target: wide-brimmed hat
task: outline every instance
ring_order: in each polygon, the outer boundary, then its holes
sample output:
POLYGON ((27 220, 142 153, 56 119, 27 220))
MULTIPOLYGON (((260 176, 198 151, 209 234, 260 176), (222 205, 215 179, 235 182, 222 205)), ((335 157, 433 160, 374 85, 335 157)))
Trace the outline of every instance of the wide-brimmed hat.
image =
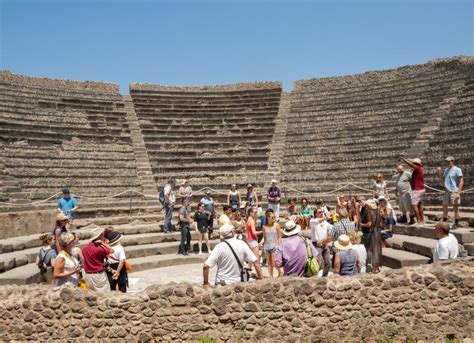
POLYGON ((301 226, 296 224, 294 221, 291 220, 286 222, 283 230, 283 234, 286 236, 292 236, 298 234, 301 230, 301 226))
POLYGON ((446 161, 450 162, 454 162, 455 160, 456 159, 452 156, 448 156, 446 159, 446 161))
POLYGON ((350 238, 346 235, 340 235, 337 242, 335 242, 335 246, 340 250, 348 250, 352 248, 352 243, 351 245, 350 238))
POLYGON ((415 158, 411 160, 412 163, 420 165, 422 164, 422 162, 420 158, 415 158))
POLYGON ((247 201, 242 201, 240 205, 240 209, 245 209, 247 206, 247 201))
POLYGON ((58 213, 58 214, 56 218, 57 221, 62 221, 71 219, 63 213, 62 212, 58 213))
POLYGON ((96 228, 91 231, 91 241, 93 241, 97 239, 102 235, 103 235, 104 231, 104 230, 100 228, 96 228))
POLYGON ((225 224, 221 226, 219 230, 219 234, 224 237, 228 236, 233 232, 234 228, 235 227, 230 224, 225 224))
POLYGON ((380 195, 377 199, 379 201, 383 200, 387 201, 386 197, 384 195, 380 195))
POLYGON ((108 235, 109 243, 111 246, 116 244, 120 242, 122 240, 123 236, 122 234, 117 231, 113 231, 108 235))

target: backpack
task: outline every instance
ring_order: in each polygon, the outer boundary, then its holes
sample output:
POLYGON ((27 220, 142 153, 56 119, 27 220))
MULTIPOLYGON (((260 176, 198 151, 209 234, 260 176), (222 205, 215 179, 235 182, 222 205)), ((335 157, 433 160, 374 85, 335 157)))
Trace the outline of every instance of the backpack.
POLYGON ((159 201, 163 206, 165 202, 165 199, 164 188, 160 191, 159 196, 159 201))
POLYGON ((308 257, 305 263, 304 270, 304 276, 306 277, 310 277, 317 276, 317 275, 319 271, 319 264, 316 258, 313 256, 312 251, 305 238, 302 237, 306 247, 308 257))

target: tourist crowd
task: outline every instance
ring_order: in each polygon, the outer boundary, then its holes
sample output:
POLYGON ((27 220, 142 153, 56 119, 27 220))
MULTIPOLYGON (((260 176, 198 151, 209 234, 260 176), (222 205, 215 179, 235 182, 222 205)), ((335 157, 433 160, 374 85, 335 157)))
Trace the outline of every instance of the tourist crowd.
MULTIPOLYGON (((183 180, 178 188, 176 179, 170 178, 160 194, 160 201, 165 212, 163 231, 167 233, 173 232, 172 214, 178 198, 181 202, 178 215, 178 224, 182 235, 177 254, 188 255, 191 250, 191 232, 195 231, 198 237, 198 254, 203 255, 203 240, 208 254, 203 269, 204 286, 209 284, 209 268, 217 267, 215 284, 224 285, 248 280, 250 275, 259 279, 263 278, 262 266, 267 266, 269 276, 326 276, 330 273, 349 276, 367 272, 378 273, 382 265, 382 247, 390 247, 390 242, 397 219, 390 201, 390 196, 383 174, 375 176, 372 199, 361 196, 347 198, 342 193, 337 195, 333 204, 326 204, 323 199, 316 199, 312 204, 305 196, 299 200, 295 198, 289 200, 285 218, 281 216, 281 192, 276 180, 272 180, 265 196, 269 207, 265 212, 260 207, 259 198, 252 184, 248 184, 246 192, 241 195, 235 184, 231 185, 222 212, 218 215, 211 191, 207 190, 195 207, 195 213, 191 214, 193 191, 187 180, 183 180), (213 236, 213 227, 218 225, 221 241, 211 250, 210 240, 213 236), (282 229, 280 222, 285 222, 282 229)), ((44 281, 57 285, 70 284, 99 291, 109 290, 126 292, 128 285, 128 273, 131 269, 121 242, 123 235, 110 227, 104 230, 95 229, 89 243, 79 249, 77 236, 66 225, 74 219, 78 204, 65 188, 62 199, 58 201, 58 213, 56 225, 51 234, 45 234, 40 237, 43 243, 36 261, 44 281)), ((458 254, 458 242, 450 230, 456 229, 459 221, 460 194, 463 186, 462 171, 454 165, 454 158, 448 157, 446 161, 448 165, 444 172, 438 169, 437 174, 445 189, 443 200, 443 221, 436 224, 435 230, 438 240, 432 261, 456 258, 458 254), (451 227, 447 222, 448 206, 453 206, 456 222, 451 227)), ((423 165, 420 159, 399 159, 413 170, 409 173, 402 162, 397 167, 396 194, 400 210, 400 222, 420 225, 424 224, 423 199, 425 190, 423 165)))

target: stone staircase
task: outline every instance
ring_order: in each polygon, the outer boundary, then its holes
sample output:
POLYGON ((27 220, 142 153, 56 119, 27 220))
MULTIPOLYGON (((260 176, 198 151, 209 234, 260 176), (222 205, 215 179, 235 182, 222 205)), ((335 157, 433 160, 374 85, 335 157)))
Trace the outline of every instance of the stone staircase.
POLYGON ((276 124, 269 157, 269 166, 268 171, 278 180, 280 177, 282 170, 283 160, 286 138, 286 133, 288 120, 288 116, 290 111, 291 93, 286 93, 282 92, 278 114, 276 121, 276 124))
POLYGON ((456 94, 460 94, 465 84, 465 80, 460 80, 455 82, 451 85, 449 93, 451 96, 445 99, 440 103, 439 107, 432 110, 426 114, 426 124, 421 127, 419 132, 412 144, 406 151, 405 156, 409 158, 421 157, 425 153, 429 146, 430 141, 432 141, 441 127, 441 123, 445 117, 449 114, 452 104, 456 102, 457 98, 456 94))
POLYGON ((130 135, 132 142, 133 150, 136 158, 137 168, 137 174, 143 189, 143 193, 148 196, 158 198, 158 193, 155 181, 154 181, 152 169, 149 160, 142 133, 139 125, 137 116, 130 95, 123 95, 123 100, 125 107, 126 115, 130 129, 131 134, 130 135))

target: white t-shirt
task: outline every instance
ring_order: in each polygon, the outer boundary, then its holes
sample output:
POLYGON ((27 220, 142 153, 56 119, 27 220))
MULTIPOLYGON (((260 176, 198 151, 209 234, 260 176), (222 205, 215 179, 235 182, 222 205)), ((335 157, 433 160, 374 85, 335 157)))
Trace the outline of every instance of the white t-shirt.
POLYGON ((111 248, 113 251, 113 253, 111 255, 112 258, 109 257, 108 259, 110 263, 117 263, 121 261, 122 260, 126 260, 126 257, 124 249, 122 245, 116 245, 111 247, 111 248))
POLYGON ((311 240, 312 242, 319 241, 326 239, 329 231, 332 227, 331 223, 330 225, 325 219, 321 224, 319 218, 313 218, 315 219, 311 219, 309 224, 311 232, 311 240))
POLYGON ((176 200, 176 198, 175 194, 172 189, 171 185, 167 184, 164 189, 164 194, 169 197, 169 200, 170 204, 175 204, 176 200))
POLYGON ((361 269, 361 273, 366 273, 366 268, 367 252, 365 246, 362 244, 353 244, 352 247, 353 250, 357 251, 358 255, 362 265, 361 269))
POLYGON ((456 259, 458 255, 458 242, 455 236, 451 233, 445 237, 438 240, 433 256, 433 263, 441 260, 456 259))
MULTIPOLYGON (((206 261, 205 264, 211 268, 215 267, 217 264, 216 283, 223 280, 227 284, 232 284, 241 282, 239 266, 235 257, 228 245, 224 242, 220 242, 216 246, 206 261)), ((244 262, 252 263, 257 260, 254 254, 245 242, 235 238, 225 239, 230 244, 240 260, 242 266, 244 266, 244 262)))

